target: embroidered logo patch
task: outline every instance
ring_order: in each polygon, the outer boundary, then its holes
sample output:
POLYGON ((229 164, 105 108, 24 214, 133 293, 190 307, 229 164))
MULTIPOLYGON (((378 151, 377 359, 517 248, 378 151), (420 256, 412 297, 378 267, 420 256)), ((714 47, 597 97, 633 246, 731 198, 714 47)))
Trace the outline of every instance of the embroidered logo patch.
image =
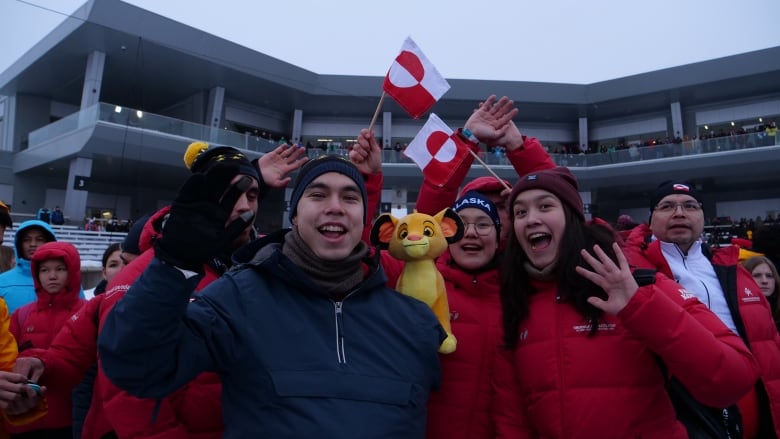
POLYGON ((746 303, 755 302, 760 302, 761 298, 758 296, 754 295, 754 293, 749 288, 745 287, 743 291, 743 296, 741 300, 746 303))
POLYGON ((683 299, 683 300, 687 300, 693 298, 695 298, 695 295, 683 288, 682 288, 678 290, 678 291, 683 299))

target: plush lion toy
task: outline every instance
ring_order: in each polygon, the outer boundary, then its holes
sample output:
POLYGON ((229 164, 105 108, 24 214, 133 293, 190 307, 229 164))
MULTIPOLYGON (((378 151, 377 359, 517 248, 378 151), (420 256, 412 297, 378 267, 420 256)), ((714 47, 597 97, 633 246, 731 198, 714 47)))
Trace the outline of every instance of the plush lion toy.
POLYGON ((449 207, 432 216, 415 211, 399 220, 390 214, 382 214, 375 222, 371 231, 371 240, 373 244, 389 251, 392 256, 406 262, 397 282, 396 290, 422 301, 431 307, 447 334, 447 338, 441 344, 438 352, 445 353, 455 352, 457 341, 451 330, 447 296, 443 277, 436 267, 435 259, 445 251, 450 243, 456 242, 463 236, 464 226, 459 216, 449 207))

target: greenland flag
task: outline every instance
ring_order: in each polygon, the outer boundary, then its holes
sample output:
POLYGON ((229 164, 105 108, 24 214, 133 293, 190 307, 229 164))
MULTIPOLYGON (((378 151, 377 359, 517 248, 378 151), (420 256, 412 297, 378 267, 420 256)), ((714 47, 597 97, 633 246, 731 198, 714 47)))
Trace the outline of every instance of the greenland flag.
POLYGON ((449 90, 450 86, 425 56, 411 38, 407 38, 404 42, 400 53, 394 61, 387 74, 382 89, 388 94, 405 110, 416 120, 427 111, 449 90))
POLYGON ((424 177, 435 185, 440 186, 446 183, 454 172, 469 154, 469 149, 449 127, 435 114, 431 113, 428 120, 421 130, 407 147, 404 154, 412 160, 422 169, 424 177))

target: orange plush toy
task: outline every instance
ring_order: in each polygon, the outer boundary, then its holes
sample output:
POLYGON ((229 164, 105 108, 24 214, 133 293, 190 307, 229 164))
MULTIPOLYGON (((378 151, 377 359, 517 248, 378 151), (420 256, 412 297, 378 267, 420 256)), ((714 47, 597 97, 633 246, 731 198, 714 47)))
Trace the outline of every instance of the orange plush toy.
POLYGON ((445 285, 441 274, 436 267, 435 259, 445 251, 450 243, 456 242, 463 236, 464 226, 458 214, 450 208, 446 208, 434 216, 416 212, 399 219, 389 214, 381 215, 374 224, 371 231, 371 240, 373 244, 389 251, 392 256, 406 262, 397 282, 396 290, 422 301, 431 307, 447 334, 439 349, 441 353, 455 352, 457 341, 451 330, 449 310, 445 285))

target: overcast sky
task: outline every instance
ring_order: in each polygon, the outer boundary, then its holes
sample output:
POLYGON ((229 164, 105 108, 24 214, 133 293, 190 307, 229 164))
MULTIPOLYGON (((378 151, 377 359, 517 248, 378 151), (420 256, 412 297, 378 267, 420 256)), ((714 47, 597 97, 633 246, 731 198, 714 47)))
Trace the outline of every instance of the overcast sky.
MULTIPOLYGON (((273 1, 233 0, 129 0, 127 2, 317 73, 384 76, 406 36, 411 36, 444 77, 455 78, 578 83, 591 83, 780 45, 780 3, 776 0, 706 0, 542 0, 469 0, 399 0, 380 2, 357 0, 277 0, 273 1)), ((10 65, 85 1, 81 0, 0 0, 0 73, 10 65)))

